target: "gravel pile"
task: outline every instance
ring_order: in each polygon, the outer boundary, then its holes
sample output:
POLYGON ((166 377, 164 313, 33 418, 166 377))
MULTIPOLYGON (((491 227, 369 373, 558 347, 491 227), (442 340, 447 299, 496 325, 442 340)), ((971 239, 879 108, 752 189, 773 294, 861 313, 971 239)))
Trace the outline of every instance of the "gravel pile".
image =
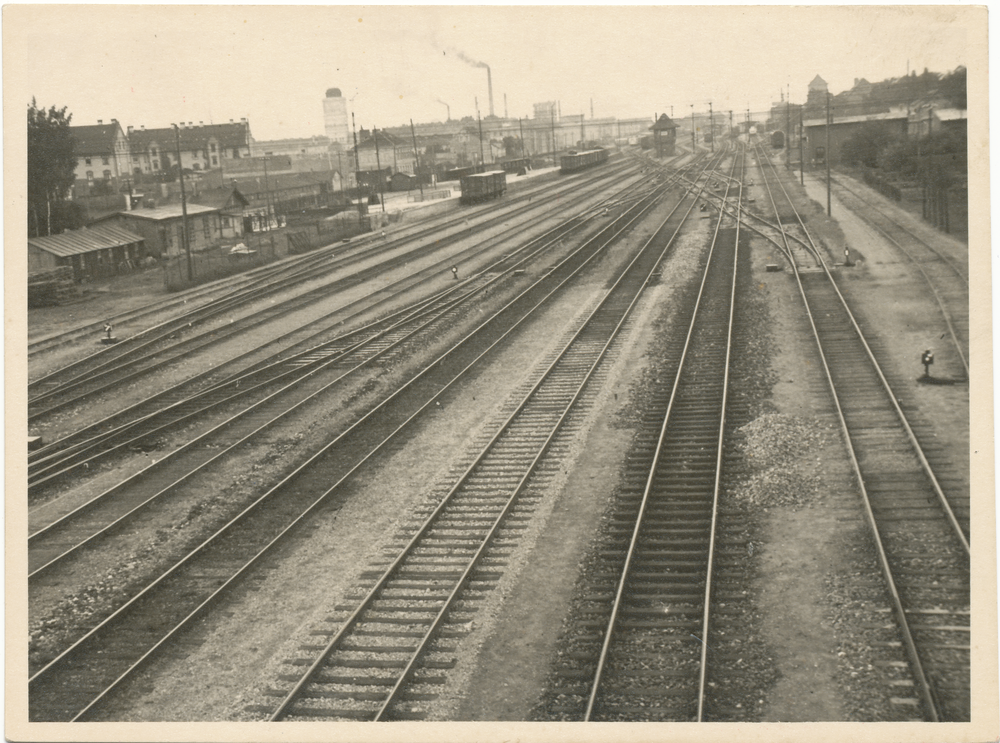
POLYGON ((734 496, 749 505, 766 507, 781 506, 797 506, 812 502, 826 489, 826 483, 808 465, 814 461, 818 464, 824 460, 816 454, 837 443, 836 431, 828 425, 796 417, 773 413, 764 415, 737 429, 737 447, 749 472, 733 489, 734 496))

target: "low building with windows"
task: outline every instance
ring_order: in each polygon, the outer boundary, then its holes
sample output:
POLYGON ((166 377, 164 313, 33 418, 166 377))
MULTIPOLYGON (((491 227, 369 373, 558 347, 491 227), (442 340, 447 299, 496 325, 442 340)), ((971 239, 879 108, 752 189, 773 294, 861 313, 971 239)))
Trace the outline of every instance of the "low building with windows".
MULTIPOLYGON (((139 208, 110 215, 99 220, 96 224, 120 226, 144 238, 146 252, 159 260, 185 254, 184 239, 184 219, 182 207, 180 203, 139 208)), ((188 202, 186 209, 187 213, 187 233, 191 252, 198 252, 215 246, 223 239, 220 209, 188 202)))

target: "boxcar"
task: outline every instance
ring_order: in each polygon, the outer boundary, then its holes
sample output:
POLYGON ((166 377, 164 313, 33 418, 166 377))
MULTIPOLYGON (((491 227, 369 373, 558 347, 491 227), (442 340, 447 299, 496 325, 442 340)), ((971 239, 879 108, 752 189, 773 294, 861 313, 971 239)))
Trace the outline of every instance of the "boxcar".
POLYGON ((474 166, 470 166, 470 167, 456 168, 445 171, 440 179, 441 182, 461 179, 468 175, 476 173, 478 169, 474 166))
POLYGON ((466 204, 477 203, 502 196, 506 190, 506 173, 502 171, 494 171, 484 173, 468 175, 460 179, 461 193, 461 203, 466 204))
POLYGON ((531 163, 530 158, 524 157, 523 158, 509 159, 498 163, 499 167, 509 174, 517 174, 525 172, 531 168, 531 163))
POLYGON ((609 152, 605 149, 597 149, 592 150, 579 152, 572 152, 561 157, 561 173, 572 173, 607 162, 609 152))

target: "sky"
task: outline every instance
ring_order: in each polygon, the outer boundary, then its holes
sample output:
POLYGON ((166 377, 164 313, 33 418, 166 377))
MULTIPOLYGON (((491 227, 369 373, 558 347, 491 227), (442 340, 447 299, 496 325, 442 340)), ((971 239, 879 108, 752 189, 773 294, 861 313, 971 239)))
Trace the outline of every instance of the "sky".
POLYGON ((175 122, 220 123, 247 117, 255 140, 323 135, 322 99, 328 87, 340 88, 360 128, 442 120, 467 116, 490 113, 484 62, 491 69, 495 114, 530 118, 533 103, 558 99, 563 114, 650 118, 663 111, 678 118, 696 111, 764 111, 787 90, 793 102, 804 101, 808 81, 821 74, 834 94, 850 88, 857 77, 874 82, 906 74, 907 69, 945 71, 969 64, 968 23, 960 8, 944 6, 675 7, 617 6, 178 6, 54 6, 6 6, 3 32, 8 53, 12 36, 25 46, 28 63, 13 88, 5 65, 5 97, 20 92, 26 105, 33 95, 41 106, 67 107, 77 125, 116 118, 124 126, 163 127, 175 122))

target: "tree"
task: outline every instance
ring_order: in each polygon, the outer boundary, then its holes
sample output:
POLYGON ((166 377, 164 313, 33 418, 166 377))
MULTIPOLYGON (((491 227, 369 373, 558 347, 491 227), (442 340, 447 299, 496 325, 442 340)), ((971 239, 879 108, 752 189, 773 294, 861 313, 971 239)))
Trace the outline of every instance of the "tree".
POLYGON ((880 154, 893 142, 894 137, 886 127, 877 122, 868 122, 856 134, 844 141, 841 147, 841 158, 847 165, 861 165, 872 168, 878 167, 880 154))
POLYGON ((63 204, 75 179, 76 162, 73 140, 69 127, 72 114, 66 114, 66 107, 57 110, 54 106, 47 111, 37 106, 33 97, 27 112, 28 119, 27 160, 29 236, 46 235, 61 231, 66 226, 65 221, 72 210, 64 209, 63 204))

